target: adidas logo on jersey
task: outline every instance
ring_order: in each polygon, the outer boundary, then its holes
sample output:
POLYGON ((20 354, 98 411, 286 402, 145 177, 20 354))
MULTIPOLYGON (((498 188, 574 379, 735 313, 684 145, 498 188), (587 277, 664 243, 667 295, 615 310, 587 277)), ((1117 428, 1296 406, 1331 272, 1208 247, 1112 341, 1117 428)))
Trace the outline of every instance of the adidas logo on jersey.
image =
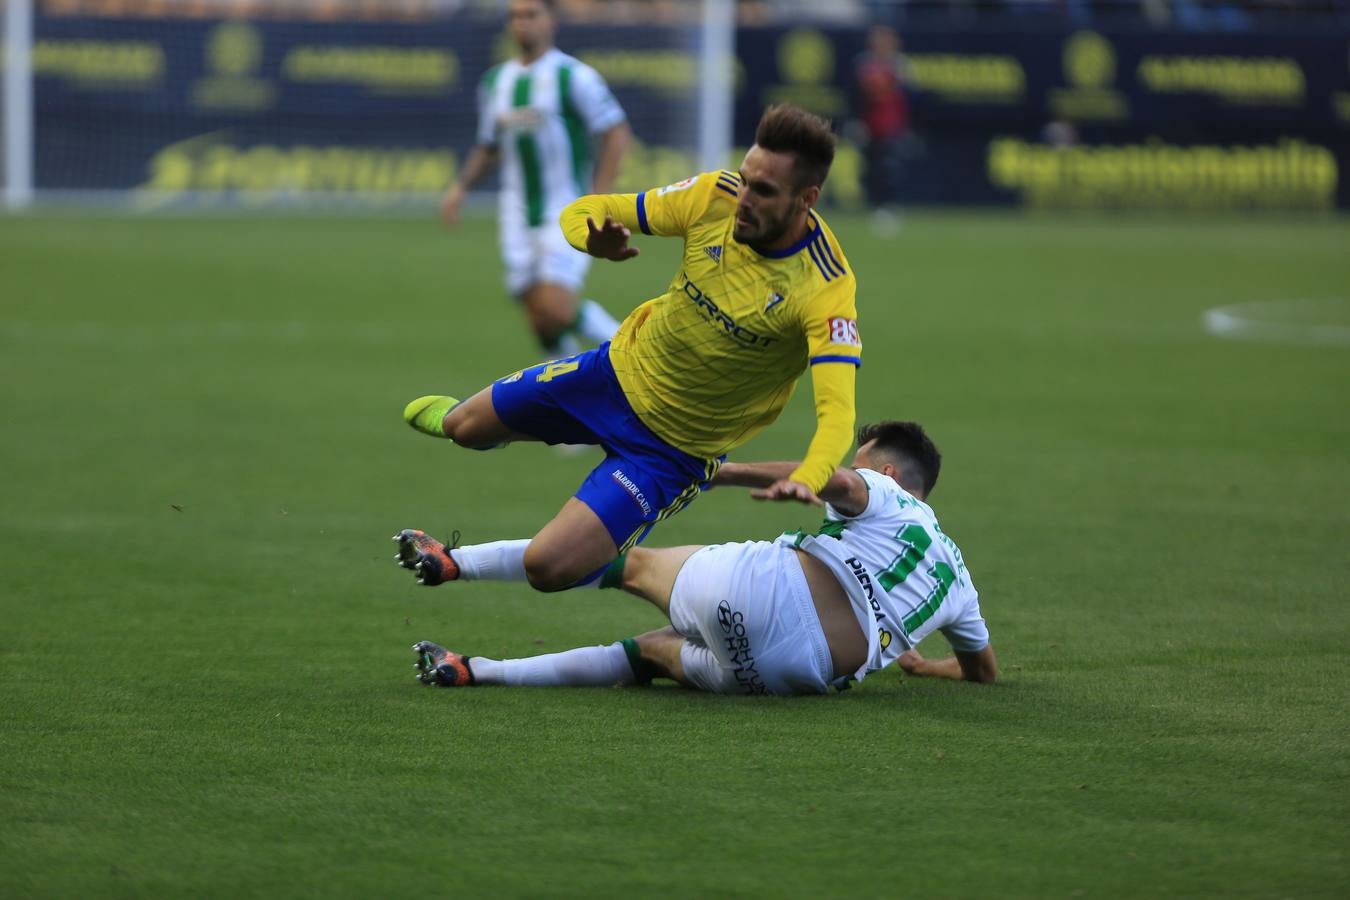
POLYGON ((722 252, 722 248, 719 244, 715 246, 709 246, 704 248, 704 252, 716 263, 720 263, 722 252))
POLYGON ((777 292, 771 292, 766 302, 765 311, 766 313, 771 310, 785 299, 783 295, 777 292))

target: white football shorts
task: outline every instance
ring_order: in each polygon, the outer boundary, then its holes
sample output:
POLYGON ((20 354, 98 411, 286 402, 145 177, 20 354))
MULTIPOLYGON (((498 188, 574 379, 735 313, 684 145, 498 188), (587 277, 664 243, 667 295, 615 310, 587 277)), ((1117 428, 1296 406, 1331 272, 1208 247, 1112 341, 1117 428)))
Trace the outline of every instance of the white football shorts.
POLYGON ((698 689, 721 694, 806 694, 827 692, 833 673, 829 649, 800 564, 791 548, 764 541, 712 545, 696 552, 685 562, 674 583, 669 608, 672 626, 687 639, 680 653, 686 679, 698 689))
POLYGON ((580 292, 591 264, 591 256, 574 248, 565 240, 555 215, 543 225, 531 228, 519 222, 508 222, 504 217, 499 226, 499 241, 505 273, 506 288, 513 297, 519 297, 527 288, 536 283, 549 283, 559 285, 576 293, 580 292))

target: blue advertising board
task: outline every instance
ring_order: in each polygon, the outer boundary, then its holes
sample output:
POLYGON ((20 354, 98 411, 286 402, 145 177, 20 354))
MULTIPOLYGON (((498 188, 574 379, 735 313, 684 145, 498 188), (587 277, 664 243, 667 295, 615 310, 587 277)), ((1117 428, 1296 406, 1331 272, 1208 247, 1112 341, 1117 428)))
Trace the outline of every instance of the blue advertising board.
MULTIPOLYGON (((37 188, 61 190, 134 190, 154 197, 239 195, 269 202, 317 192, 395 197, 439 192, 475 138, 477 78, 506 50, 501 22, 462 15, 418 24, 104 19, 39 16, 34 50, 37 188)), ((902 199, 908 202, 1015 204, 1046 207, 1349 208, 1350 190, 1341 176, 1350 162, 1350 38, 1345 34, 1276 35, 1177 33, 913 31, 904 34, 914 134, 902 199)), ((562 30, 558 43, 603 73, 628 111, 638 139, 620 174, 620 187, 634 190, 681 179, 695 168, 697 71, 695 35, 688 30, 615 25, 562 30)), ((734 136, 739 147, 749 146, 760 111, 768 103, 790 101, 835 119, 844 136, 827 195, 838 206, 862 205, 864 166, 855 119, 854 61, 865 45, 862 29, 739 28, 734 136)))
MULTIPOLYGON (((265 202, 313 192, 395 196, 444 190, 477 133, 477 80, 504 51, 501 21, 464 17, 417 24, 94 19, 39 17, 34 48, 37 188, 59 190, 135 190, 156 196, 238 194, 265 202)), ((562 31, 560 41, 571 52, 602 69, 629 116, 639 140, 629 156, 625 177, 677 180, 693 165, 696 62, 685 33, 628 27, 588 28, 583 32, 562 31)))
MULTIPOLYGON (((989 204, 1010 203, 1047 207, 1124 207, 1325 209, 1350 207, 1350 189, 1341 176, 1350 161, 1350 34, 1269 35, 1180 33, 1106 33, 1088 30, 1024 33, 966 31, 905 32, 906 69, 914 137, 903 194, 910 201, 989 204)), ((749 142, 760 107, 785 100, 846 122, 855 106, 854 61, 864 48, 865 35, 857 29, 741 29, 736 49, 751 82, 737 105, 736 137, 749 142)))

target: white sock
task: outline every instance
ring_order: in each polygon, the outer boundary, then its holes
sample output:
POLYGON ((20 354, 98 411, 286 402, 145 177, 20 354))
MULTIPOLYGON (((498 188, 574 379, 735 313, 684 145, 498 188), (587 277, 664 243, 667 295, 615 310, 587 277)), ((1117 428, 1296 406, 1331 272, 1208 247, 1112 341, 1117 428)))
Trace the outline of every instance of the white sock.
POLYGON ((617 684, 633 684, 636 680, 621 641, 607 646, 593 646, 521 659, 495 660, 482 657, 473 657, 468 661, 476 683, 515 686, 611 686, 617 684))
POLYGON ((460 578, 467 581, 478 580, 523 582, 527 580, 523 559, 526 549, 530 543, 529 539, 490 542, 484 544, 459 547, 448 552, 460 569, 460 578))
POLYGON ((598 345, 613 338, 619 327, 620 323, 595 301, 590 299, 586 299, 582 301, 576 328, 584 337, 598 345))

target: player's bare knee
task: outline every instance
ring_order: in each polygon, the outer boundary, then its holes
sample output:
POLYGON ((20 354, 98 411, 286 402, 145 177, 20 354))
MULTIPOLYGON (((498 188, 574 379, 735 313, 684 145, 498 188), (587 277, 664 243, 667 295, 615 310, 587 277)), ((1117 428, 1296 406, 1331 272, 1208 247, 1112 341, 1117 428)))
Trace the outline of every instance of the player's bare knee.
POLYGON ((490 423, 480 414, 476 414, 473 408, 466 402, 452 408, 446 415, 442 423, 442 432, 460 446, 472 449, 484 449, 498 443, 499 439, 490 434, 490 423))
POLYGON ((576 571, 575 566, 571 561, 561 555, 545 551, 536 550, 536 546, 533 542, 526 550, 523 560, 527 581, 534 589, 543 592, 555 592, 564 590, 572 586, 587 573, 576 571))
POLYGON ((537 561, 532 565, 527 556, 525 567, 526 578, 531 587, 540 592, 557 592, 567 589, 576 580, 563 568, 549 561, 537 561))

